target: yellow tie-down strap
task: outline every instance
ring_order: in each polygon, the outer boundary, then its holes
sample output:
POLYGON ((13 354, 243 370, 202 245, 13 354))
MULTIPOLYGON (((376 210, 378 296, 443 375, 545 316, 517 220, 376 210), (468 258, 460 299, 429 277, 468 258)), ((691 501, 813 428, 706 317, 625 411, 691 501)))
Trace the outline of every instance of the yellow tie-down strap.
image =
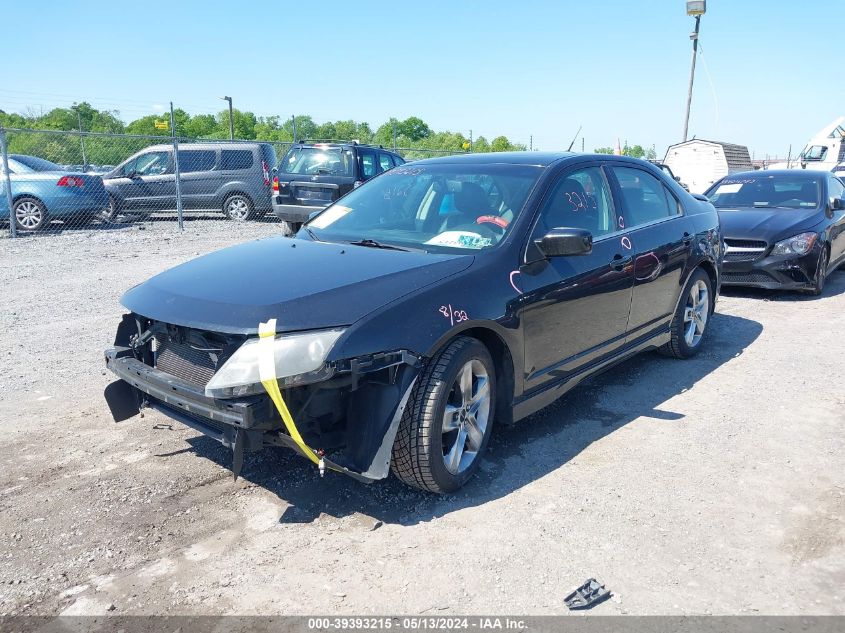
POLYGON ((276 333, 276 319, 270 319, 267 323, 259 323, 259 375, 261 382, 277 409, 289 434, 304 455, 319 467, 322 473, 325 467, 324 463, 317 453, 306 444, 300 434, 281 394, 275 369, 274 347, 273 343, 276 333))

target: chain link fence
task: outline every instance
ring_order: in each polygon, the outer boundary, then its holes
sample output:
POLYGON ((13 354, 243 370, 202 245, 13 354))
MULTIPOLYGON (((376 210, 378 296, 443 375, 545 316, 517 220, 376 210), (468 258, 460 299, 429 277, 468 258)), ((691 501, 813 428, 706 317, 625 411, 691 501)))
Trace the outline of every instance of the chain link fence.
MULTIPOLYGON (((279 142, 207 140, 175 137, 0 128, 0 222, 8 223, 10 236, 56 233, 75 229, 113 229, 118 225, 155 223, 181 230, 188 223, 233 222, 259 222, 267 225, 268 233, 289 233, 294 227, 280 220, 274 212, 274 200, 280 203, 277 170, 292 144, 279 142)), ((390 155, 397 154, 407 161, 459 152, 406 148, 384 148, 360 145, 357 155, 341 156, 345 162, 315 166, 313 175, 342 173, 360 181, 392 167, 396 161, 390 155)), ((337 196, 337 187, 325 189, 313 185, 299 189, 300 204, 320 206, 337 196)), ((308 180, 312 174, 306 172, 301 180, 308 180)))

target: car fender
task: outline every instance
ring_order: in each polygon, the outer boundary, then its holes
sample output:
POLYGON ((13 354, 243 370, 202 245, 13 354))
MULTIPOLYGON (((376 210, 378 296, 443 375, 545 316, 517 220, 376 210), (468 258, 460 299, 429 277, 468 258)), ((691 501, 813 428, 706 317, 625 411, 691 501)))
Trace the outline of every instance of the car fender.
POLYGON ((479 262, 479 257, 466 269, 387 304, 350 325, 331 351, 328 361, 352 358, 383 351, 404 350, 423 358, 431 358, 454 338, 466 334, 482 339, 493 336, 509 354, 515 377, 522 375, 523 363, 520 294, 512 283, 511 267, 491 256, 490 262, 479 262), (484 288, 477 288, 479 278, 485 280, 484 288))

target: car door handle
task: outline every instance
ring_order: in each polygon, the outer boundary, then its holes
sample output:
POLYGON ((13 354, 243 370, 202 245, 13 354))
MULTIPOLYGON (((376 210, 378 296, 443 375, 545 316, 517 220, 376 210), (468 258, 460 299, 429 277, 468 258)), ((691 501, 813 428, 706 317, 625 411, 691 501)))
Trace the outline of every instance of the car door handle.
POLYGON ((694 237, 687 232, 684 232, 683 237, 683 241, 684 245, 688 246, 692 241, 694 237))
POLYGON ((633 256, 624 256, 620 254, 616 254, 613 258, 610 264, 613 269, 617 271, 621 271, 625 269, 633 260, 633 256))

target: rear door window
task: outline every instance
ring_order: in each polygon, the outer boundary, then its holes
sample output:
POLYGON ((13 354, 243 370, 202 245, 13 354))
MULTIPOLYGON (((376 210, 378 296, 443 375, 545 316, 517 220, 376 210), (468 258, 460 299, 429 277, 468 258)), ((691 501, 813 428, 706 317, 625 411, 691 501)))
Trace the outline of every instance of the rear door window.
POLYGON ((178 152, 179 166, 180 173, 187 173, 209 171, 213 170, 215 166, 216 160, 215 152, 212 150, 181 150, 178 152))
POLYGON ((375 176, 378 172, 375 152, 367 150, 360 150, 359 153, 361 162, 362 176, 365 179, 375 176))
POLYGON ((238 170, 250 168, 253 164, 253 153, 249 150, 239 150, 223 149, 221 152, 221 170, 238 170))
POLYGON ((394 165, 393 161, 390 155, 385 153, 379 153, 379 162, 381 171, 387 171, 393 167, 394 165))
POLYGON ((626 228, 631 228, 675 216, 680 213, 680 206, 675 198, 657 178, 641 169, 613 166, 613 171, 621 188, 622 200, 622 207, 626 228))

